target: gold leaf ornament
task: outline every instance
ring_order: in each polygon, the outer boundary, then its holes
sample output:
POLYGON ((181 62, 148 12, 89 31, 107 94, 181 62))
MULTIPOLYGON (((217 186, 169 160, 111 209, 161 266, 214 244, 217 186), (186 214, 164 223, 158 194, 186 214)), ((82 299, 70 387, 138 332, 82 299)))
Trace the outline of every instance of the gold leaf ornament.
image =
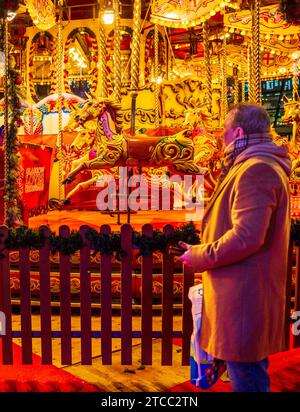
POLYGON ((56 12, 54 4, 51 0, 25 0, 26 5, 33 22, 39 29, 44 30, 48 30, 56 24, 56 12))

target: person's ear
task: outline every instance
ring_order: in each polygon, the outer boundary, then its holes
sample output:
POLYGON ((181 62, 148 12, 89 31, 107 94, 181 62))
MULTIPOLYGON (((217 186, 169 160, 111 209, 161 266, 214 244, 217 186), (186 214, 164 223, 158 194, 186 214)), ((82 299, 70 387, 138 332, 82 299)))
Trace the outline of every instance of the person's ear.
POLYGON ((242 137, 244 134, 244 132, 242 128, 241 127, 237 127, 235 130, 235 139, 238 138, 242 137))

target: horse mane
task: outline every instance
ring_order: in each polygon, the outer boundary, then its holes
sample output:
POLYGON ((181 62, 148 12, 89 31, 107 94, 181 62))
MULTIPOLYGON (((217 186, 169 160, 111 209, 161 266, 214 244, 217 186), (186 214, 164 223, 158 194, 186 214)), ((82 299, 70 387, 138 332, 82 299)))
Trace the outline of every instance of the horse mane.
POLYGON ((102 98, 98 100, 98 102, 104 104, 107 110, 115 123, 116 131, 119 135, 122 131, 123 125, 123 115, 121 111, 121 105, 112 99, 110 98, 102 98))

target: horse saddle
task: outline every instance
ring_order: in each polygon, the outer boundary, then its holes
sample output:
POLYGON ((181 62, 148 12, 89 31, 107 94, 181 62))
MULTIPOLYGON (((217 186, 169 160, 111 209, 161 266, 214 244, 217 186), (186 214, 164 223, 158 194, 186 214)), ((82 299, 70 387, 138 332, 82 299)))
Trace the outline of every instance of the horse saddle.
POLYGON ((157 129, 149 129, 144 133, 133 135, 125 132, 124 136, 127 143, 127 150, 128 158, 134 159, 138 161, 145 161, 150 159, 152 151, 161 140, 166 137, 174 135, 183 129, 177 128, 169 128, 161 127, 157 129))

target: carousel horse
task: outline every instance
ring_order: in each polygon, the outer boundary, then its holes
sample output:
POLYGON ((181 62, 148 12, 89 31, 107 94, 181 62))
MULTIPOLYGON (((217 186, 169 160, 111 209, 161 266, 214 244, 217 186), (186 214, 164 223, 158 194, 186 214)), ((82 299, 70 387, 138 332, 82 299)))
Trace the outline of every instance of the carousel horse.
POLYGON ((70 172, 66 177, 63 184, 71 183, 82 170, 89 170, 95 173, 89 181, 81 183, 67 195, 67 202, 77 190, 87 187, 102 175, 101 169, 109 169, 121 166, 156 168, 167 166, 171 173, 207 175, 208 168, 199 166, 195 161, 196 154, 198 163, 204 158, 210 159, 214 153, 218 150, 217 145, 212 144, 204 150, 196 152, 191 127, 187 125, 181 128, 171 128, 161 127, 157 129, 141 129, 136 131, 135 135, 131 136, 129 131, 122 131, 122 118, 121 107, 110 99, 103 98, 99 99, 89 99, 71 115, 67 128, 74 130, 82 128, 72 145, 77 147, 79 145, 88 147, 87 153, 81 158, 74 161, 70 172))
POLYGON ((296 93, 295 100, 288 101, 288 97, 284 96, 284 114, 282 119, 285 123, 293 125, 293 129, 291 141, 288 144, 289 154, 291 158, 292 162, 291 180, 295 182, 300 182, 300 99, 298 93, 296 93))

